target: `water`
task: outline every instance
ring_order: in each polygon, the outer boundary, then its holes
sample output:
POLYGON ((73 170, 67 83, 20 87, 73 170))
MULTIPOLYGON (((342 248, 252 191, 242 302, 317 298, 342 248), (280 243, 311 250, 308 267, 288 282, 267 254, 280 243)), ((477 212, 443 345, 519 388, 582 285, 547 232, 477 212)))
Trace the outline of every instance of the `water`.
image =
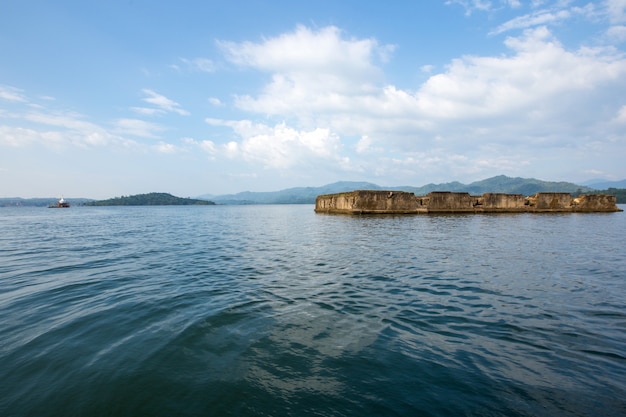
POLYGON ((314 214, 312 205, 295 206, 125 207, 56 209, 0 208, 0 416, 368 416, 626 416, 626 214, 554 214, 394 216, 339 216, 314 214))

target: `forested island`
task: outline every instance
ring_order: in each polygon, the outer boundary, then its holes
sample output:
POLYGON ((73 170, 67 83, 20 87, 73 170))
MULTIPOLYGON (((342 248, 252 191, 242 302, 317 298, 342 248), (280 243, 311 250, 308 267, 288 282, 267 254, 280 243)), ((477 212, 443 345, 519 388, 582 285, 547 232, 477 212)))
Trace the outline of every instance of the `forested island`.
POLYGON ((105 200, 91 201, 84 204, 86 206, 156 206, 179 205, 215 205, 215 202, 199 199, 183 198, 177 197, 167 193, 148 193, 129 196, 123 196, 105 200))

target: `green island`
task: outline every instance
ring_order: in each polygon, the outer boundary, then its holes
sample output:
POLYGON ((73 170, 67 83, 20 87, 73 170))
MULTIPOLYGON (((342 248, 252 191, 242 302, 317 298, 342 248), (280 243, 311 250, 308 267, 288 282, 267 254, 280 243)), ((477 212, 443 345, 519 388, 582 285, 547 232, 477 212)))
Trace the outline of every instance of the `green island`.
POLYGON ((155 206, 178 205, 215 205, 214 202, 206 200, 177 197, 167 193, 155 193, 140 194, 129 196, 123 196, 104 200, 90 201, 83 204, 86 206, 155 206))

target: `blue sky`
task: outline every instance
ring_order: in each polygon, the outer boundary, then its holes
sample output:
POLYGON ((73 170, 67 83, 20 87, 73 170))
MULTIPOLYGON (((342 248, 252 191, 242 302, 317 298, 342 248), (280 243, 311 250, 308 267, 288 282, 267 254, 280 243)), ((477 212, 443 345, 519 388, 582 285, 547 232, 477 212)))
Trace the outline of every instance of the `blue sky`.
POLYGON ((357 1, 153 1, 149 0, 75 1, 6 0, 0 3, 0 197, 38 197, 57 196, 101 198, 158 191, 182 196, 275 190, 298 186, 318 186, 341 180, 371 181, 383 186, 412 185, 458 181, 467 183, 500 174, 579 183, 593 178, 626 179, 626 1, 474 0, 369 2, 357 1))

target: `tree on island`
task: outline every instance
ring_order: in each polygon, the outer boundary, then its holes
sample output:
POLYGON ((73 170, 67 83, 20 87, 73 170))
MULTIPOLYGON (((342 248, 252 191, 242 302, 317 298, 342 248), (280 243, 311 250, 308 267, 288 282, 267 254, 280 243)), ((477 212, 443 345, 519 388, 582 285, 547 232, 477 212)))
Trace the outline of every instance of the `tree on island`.
POLYGON ((123 196, 105 200, 93 201, 85 203, 85 206, 154 206, 177 205, 215 205, 214 202, 205 200, 177 197, 167 193, 148 193, 129 196, 123 196))

